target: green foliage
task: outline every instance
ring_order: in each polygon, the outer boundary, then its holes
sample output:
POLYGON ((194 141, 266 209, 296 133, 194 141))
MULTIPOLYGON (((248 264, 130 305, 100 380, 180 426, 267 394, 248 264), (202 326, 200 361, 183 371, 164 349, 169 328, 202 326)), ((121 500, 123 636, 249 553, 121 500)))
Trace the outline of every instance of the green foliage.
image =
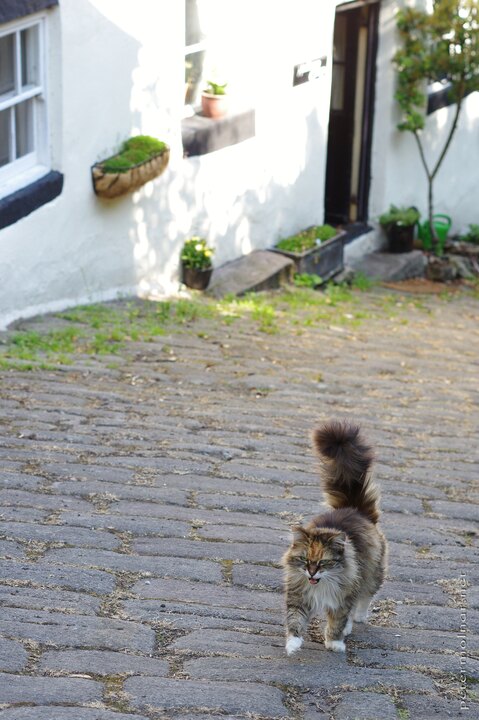
POLYGON ((336 236, 338 231, 330 225, 326 225, 313 226, 294 235, 279 241, 276 246, 279 249, 289 252, 302 253, 318 245, 317 240, 324 242, 336 236))
POLYGON ((139 135, 131 138, 124 142, 119 153, 112 157, 102 162, 101 166, 104 172, 117 172, 122 173, 141 163, 145 162, 162 153, 167 149, 167 144, 152 137, 139 135))
POLYGON ((225 95, 226 91, 227 83, 221 84, 216 83, 212 81, 207 81, 207 85, 206 92, 210 94, 217 95, 225 95))
POLYGON ((479 89, 479 33, 477 0, 435 0, 432 14, 409 7, 399 11, 397 15, 397 26, 401 40, 401 47, 393 57, 398 73, 397 91, 395 96, 401 108, 403 116, 398 129, 416 132, 424 128, 426 107, 425 83, 446 82, 451 84, 450 99, 454 102, 461 102, 466 93, 479 89))
POLYGON ((433 188, 434 180, 448 151, 458 124, 463 99, 467 93, 479 90, 479 33, 478 0, 434 0, 431 13, 409 7, 403 8, 397 14, 397 26, 402 45, 393 58, 397 71, 397 91, 395 95, 402 112, 402 118, 398 126, 399 131, 411 131, 415 138, 422 164, 426 173, 428 186, 428 220, 434 249, 439 240, 433 222, 434 205, 433 198, 433 188), (426 84, 435 82, 446 83, 449 87, 449 98, 456 106, 454 116, 443 145, 434 164, 427 162, 421 131, 425 126, 426 106, 426 84))
POLYGON ((396 225, 409 227, 414 225, 419 221, 420 215, 419 211, 413 207, 408 208, 391 205, 389 211, 385 212, 379 218, 379 223, 386 228, 392 225, 396 225))
POLYGON ((468 233, 462 236, 460 236, 460 240, 466 242, 477 244, 479 244, 479 224, 470 224, 468 233))
POLYGON ((300 287, 314 288, 318 286, 323 282, 321 277, 317 274, 299 273, 294 275, 294 282, 295 286, 300 287))
POLYGON ((199 237, 195 236, 186 240, 183 246, 180 257, 184 267, 202 270, 210 268, 212 265, 213 248, 209 247, 206 240, 199 237))
POLYGON ((371 289, 375 284, 373 280, 367 276, 362 272, 356 272, 351 284, 352 288, 364 292, 371 289))

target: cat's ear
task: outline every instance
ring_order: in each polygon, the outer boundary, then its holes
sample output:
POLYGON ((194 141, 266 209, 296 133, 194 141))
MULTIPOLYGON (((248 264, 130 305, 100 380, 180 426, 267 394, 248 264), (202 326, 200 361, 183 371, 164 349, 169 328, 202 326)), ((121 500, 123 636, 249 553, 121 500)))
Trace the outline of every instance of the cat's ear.
POLYGON ((291 531, 293 535, 293 541, 295 542, 299 542, 303 541, 307 538, 308 534, 304 527, 300 525, 295 525, 291 527, 291 531))

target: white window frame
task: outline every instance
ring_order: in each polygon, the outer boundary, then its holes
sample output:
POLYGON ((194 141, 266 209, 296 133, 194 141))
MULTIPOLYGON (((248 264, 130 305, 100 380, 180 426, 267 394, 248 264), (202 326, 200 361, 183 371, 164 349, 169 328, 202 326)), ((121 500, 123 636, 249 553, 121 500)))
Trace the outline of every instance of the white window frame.
POLYGON ((22 102, 33 99, 33 151, 0 167, 0 197, 4 197, 38 179, 49 171, 49 158, 47 138, 46 65, 46 14, 37 14, 26 19, 12 22, 0 27, 0 37, 15 35, 14 46, 14 78, 15 86, 13 91, 0 96, 0 111, 11 110, 9 139, 11 152, 15 152, 16 139, 15 134, 15 107, 22 102), (22 88, 21 83, 21 67, 20 32, 38 26, 38 83, 32 87, 22 88))
MULTIPOLYGON (((208 38, 206 37, 196 43, 190 45, 186 45, 186 32, 185 35, 185 65, 188 56, 200 52, 205 52, 205 58, 208 48, 208 38)), ((184 109, 184 116, 187 117, 195 114, 197 108, 199 103, 195 105, 187 104, 185 100, 184 109)), ((186 29, 186 2, 184 3, 185 21, 185 31, 186 29)), ((200 82, 204 82, 205 78, 203 76, 200 82)))

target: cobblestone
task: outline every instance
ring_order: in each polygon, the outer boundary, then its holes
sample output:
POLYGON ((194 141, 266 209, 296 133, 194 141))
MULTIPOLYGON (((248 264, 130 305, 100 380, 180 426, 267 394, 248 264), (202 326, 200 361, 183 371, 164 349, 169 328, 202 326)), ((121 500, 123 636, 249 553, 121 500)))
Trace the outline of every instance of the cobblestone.
MULTIPOLYGON (((353 302, 321 305, 329 320, 306 321, 306 307, 290 307, 270 332, 263 332, 253 316, 223 323, 221 315, 174 324, 151 343, 128 341, 116 356, 77 357, 61 370, 2 370, 0 454, 0 720, 203 720, 218 715, 227 720, 259 717, 263 720, 425 720, 476 716, 479 712, 474 681, 478 679, 479 608, 477 443, 478 410, 479 302, 471 295, 420 300, 379 289, 355 294, 353 302), (310 447, 310 433, 315 424, 332 416, 358 420, 377 451, 375 475, 382 489, 382 525, 390 543, 388 578, 372 604, 369 624, 355 624, 344 655, 328 652, 321 641, 322 621, 306 639, 300 653, 289 658, 284 653, 281 557, 289 541, 289 526, 322 510, 316 462, 310 447), (460 709, 464 691, 469 710, 460 709)), ((46 331, 59 320, 47 317, 24 325, 46 331)))
POLYGON ((102 688, 101 684, 90 680, 74 678, 33 677, 24 675, 0 674, 0 704, 31 703, 43 704, 66 703, 83 703, 95 700, 100 700, 102 695, 102 688))
POLYGON ((384 694, 350 692, 345 694, 341 700, 334 709, 334 714, 335 720, 363 720, 397 720, 398 717, 395 704, 391 698, 384 694))
POLYGON ((127 680, 125 684, 125 690, 131 697, 132 706, 139 709, 153 708, 166 710, 187 709, 209 711, 218 711, 222 710, 228 713, 238 713, 244 715, 248 713, 255 713, 269 718, 290 716, 282 702, 283 693, 278 689, 258 684, 254 682, 248 683, 247 687, 240 683, 232 682, 227 683, 184 681, 168 679, 142 677, 127 680))
POLYGON ((87 651, 76 650, 72 651, 54 651, 46 652, 42 657, 40 664, 40 670, 66 671, 70 673, 91 673, 96 675, 141 674, 159 676, 168 676, 169 665, 166 661, 148 657, 144 657, 125 653, 103 651, 87 651))

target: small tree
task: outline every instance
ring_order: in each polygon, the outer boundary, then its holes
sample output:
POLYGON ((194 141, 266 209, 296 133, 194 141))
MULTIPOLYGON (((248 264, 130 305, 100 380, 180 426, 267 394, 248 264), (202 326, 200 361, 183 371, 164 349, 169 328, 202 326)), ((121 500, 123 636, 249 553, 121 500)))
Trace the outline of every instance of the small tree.
POLYGON ((433 223, 433 186, 435 178, 450 146, 454 134, 457 128, 464 98, 469 93, 479 89, 479 47, 478 0, 433 0, 433 7, 430 13, 412 8, 401 9, 397 15, 397 25, 402 45, 393 58, 398 72, 398 87, 395 96, 402 110, 402 120, 398 126, 399 130, 413 133, 428 181, 428 217, 434 248, 437 242, 437 237, 433 223), (435 81, 448 82, 449 98, 456 106, 452 123, 439 156, 434 164, 429 164, 425 157, 424 140, 421 132, 425 125, 427 101, 425 93, 426 85, 435 81))

